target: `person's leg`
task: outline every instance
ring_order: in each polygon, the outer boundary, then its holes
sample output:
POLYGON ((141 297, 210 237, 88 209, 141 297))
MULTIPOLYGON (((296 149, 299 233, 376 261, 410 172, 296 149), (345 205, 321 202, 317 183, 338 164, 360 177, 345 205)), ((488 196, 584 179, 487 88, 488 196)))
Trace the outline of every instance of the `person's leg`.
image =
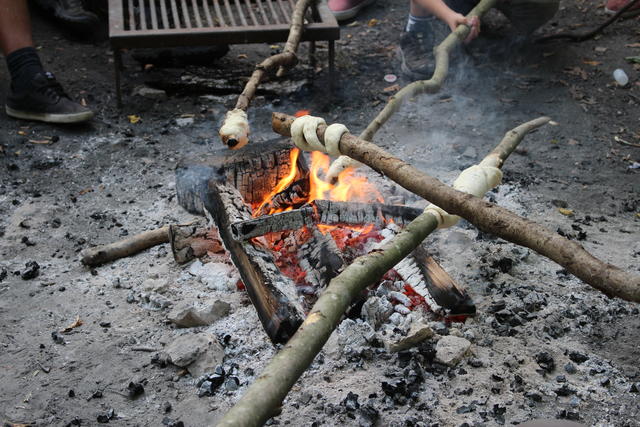
POLYGON ((328 7, 334 15, 338 21, 342 21, 347 20, 353 18, 365 7, 373 3, 376 0, 328 0, 328 7))
POLYGON ((6 105, 6 111, 8 115, 17 118, 58 123, 68 123, 84 121, 93 117, 93 113, 88 109, 70 100, 52 74, 44 71, 37 52, 33 46, 29 13, 26 0, 0 0, 0 49, 5 56, 11 77, 10 93, 6 105))
POLYGON ((33 47, 33 43, 31 33, 31 25, 28 11, 27 0, 0 0, 0 48, 5 56, 16 50, 26 47, 33 47))
POLYGON ((534 32, 538 28, 553 18, 559 7, 559 0, 510 0, 512 1, 499 3, 497 8, 510 20, 517 33, 528 35, 534 32))

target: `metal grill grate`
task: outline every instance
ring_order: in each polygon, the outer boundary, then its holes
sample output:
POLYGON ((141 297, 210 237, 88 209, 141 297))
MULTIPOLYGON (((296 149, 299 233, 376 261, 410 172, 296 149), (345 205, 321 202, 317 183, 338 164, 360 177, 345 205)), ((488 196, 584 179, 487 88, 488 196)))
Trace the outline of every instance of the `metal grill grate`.
MULTIPOLYGON (((288 34, 290 20, 295 4, 294 0, 110 0, 110 38, 113 47, 157 47, 201 44, 199 45, 270 42, 285 41, 288 34), (180 36, 189 35, 188 40, 180 36)), ((339 39, 339 28, 335 19, 326 6, 321 3, 311 9, 306 18, 307 21, 303 35, 303 41, 334 40, 339 39)))
MULTIPOLYGON (((233 26, 251 26, 288 25, 295 5, 292 0, 252 0, 246 1, 232 0, 125 0, 122 3, 122 19, 125 31, 139 31, 173 29, 210 28, 219 28, 233 26)), ((319 20, 311 19, 311 23, 319 20)))
MULTIPOLYGON (((121 48, 146 48, 213 45, 220 44, 273 43, 286 41, 288 36, 290 21, 296 2, 292 0, 109 0, 109 36, 111 45, 114 50, 118 104, 121 105, 120 86, 121 48)), ((334 66, 334 41, 340 38, 340 31, 337 22, 324 1, 318 1, 308 12, 301 41, 312 41, 311 52, 314 51, 314 41, 329 41, 329 66, 332 77, 334 66)))

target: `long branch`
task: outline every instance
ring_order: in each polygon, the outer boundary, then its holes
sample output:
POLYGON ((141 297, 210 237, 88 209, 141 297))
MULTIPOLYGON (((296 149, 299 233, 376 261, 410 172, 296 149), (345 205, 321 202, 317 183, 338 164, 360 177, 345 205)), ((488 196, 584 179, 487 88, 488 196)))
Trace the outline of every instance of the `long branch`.
MULTIPOLYGON (((437 93, 441 88, 448 74, 450 52, 468 36, 470 29, 467 25, 460 25, 439 44, 434 49, 434 55, 435 67, 432 77, 428 80, 416 81, 406 86, 394 95, 390 97, 388 102, 380 113, 374 118, 360 135, 361 139, 371 141, 376 133, 400 108, 406 100, 423 93, 437 93)), ((358 162, 346 156, 342 156, 332 164, 327 177, 333 181, 337 179, 340 172, 348 167, 357 167, 358 162)), ((474 17, 480 18, 487 12, 496 5, 497 0, 481 0, 467 16, 468 20, 474 17)))
MULTIPOLYGON (((385 273, 409 254, 431 233, 436 229, 438 222, 433 214, 425 212, 412 221, 408 226, 386 244, 380 250, 358 258, 341 273, 332 280, 326 290, 319 298, 307 318, 286 345, 273 359, 244 395, 218 423, 218 427, 243 426, 241 427, 260 426, 273 415, 274 409, 280 405, 293 385, 308 367, 326 342, 352 301, 361 294, 364 289, 382 277, 385 273)), ((539 119, 521 126, 508 133, 500 144, 482 162, 498 168, 523 138, 528 131, 545 123, 539 119)))
MULTIPOLYGON (((519 216, 508 210, 474 196, 457 191, 400 159, 392 155, 376 145, 345 132, 339 142, 340 152, 367 165, 378 172, 385 175, 406 189, 424 198, 450 213, 463 217, 484 232, 490 233, 506 240, 529 248, 554 261, 585 282, 609 296, 615 296, 629 301, 640 302, 640 275, 626 272, 613 265, 604 262, 591 255, 580 245, 534 222, 519 216)), ((290 136, 290 127, 295 117, 274 112, 272 122, 273 129, 281 135, 290 136)), ((323 142, 326 126, 322 125, 317 128, 318 139, 323 142)))
MULTIPOLYGON (((466 38, 470 30, 468 26, 464 25, 460 25, 434 49, 435 57, 435 67, 433 75, 429 80, 417 81, 406 86, 393 96, 389 100, 385 107, 360 135, 361 139, 370 141, 378 130, 383 126, 393 114, 399 110, 404 101, 422 93, 435 93, 440 90, 447 76, 449 68, 449 56, 451 51, 466 38)), ((496 5, 497 0, 482 0, 467 16, 468 20, 475 16, 479 18, 496 5)))
POLYGON ((280 66, 287 67, 294 66, 297 62, 296 52, 301 39, 304 27, 304 18, 307 8, 316 0, 298 0, 292 15, 290 28, 288 38, 286 42, 285 47, 281 53, 271 56, 258 65, 237 101, 235 108, 246 111, 255 94, 258 86, 264 78, 266 73, 280 66))
POLYGON ((238 98, 234 109, 228 112, 219 131, 221 141, 231 149, 238 149, 247 144, 250 131, 246 112, 256 93, 258 87, 268 73, 279 67, 281 71, 296 65, 298 60, 296 52, 300 42, 304 28, 304 17, 307 9, 315 0, 298 0, 292 13, 289 34, 283 52, 269 57, 257 65, 255 69, 238 98))

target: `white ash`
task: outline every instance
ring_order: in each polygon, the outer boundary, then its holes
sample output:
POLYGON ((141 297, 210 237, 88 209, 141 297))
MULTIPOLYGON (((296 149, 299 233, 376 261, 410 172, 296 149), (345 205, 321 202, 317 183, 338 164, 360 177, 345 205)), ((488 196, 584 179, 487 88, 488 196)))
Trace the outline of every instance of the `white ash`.
POLYGON ((195 260, 191 265, 188 272, 199 279, 208 289, 218 291, 231 291, 235 290, 237 281, 239 280, 239 275, 236 269, 231 265, 223 263, 212 262, 204 264, 199 260, 195 260))

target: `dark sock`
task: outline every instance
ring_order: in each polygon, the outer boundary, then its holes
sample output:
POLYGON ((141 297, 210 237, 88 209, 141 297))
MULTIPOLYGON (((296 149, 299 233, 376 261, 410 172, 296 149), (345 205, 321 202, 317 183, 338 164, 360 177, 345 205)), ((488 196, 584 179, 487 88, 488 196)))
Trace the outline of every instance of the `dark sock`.
POLYGON ((28 89, 35 75, 44 71, 36 49, 32 47, 26 47, 17 50, 8 55, 6 59, 11 77, 11 87, 14 92, 20 92, 28 89))

